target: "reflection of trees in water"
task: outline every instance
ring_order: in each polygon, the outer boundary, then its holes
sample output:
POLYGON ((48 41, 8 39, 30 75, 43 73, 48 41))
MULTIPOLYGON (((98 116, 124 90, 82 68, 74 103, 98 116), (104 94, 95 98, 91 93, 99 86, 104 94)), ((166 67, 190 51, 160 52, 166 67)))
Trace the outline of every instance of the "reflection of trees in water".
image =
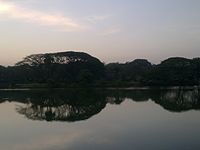
POLYGON ((107 103, 120 105, 119 104, 123 103, 126 99, 130 99, 136 102, 143 102, 151 100, 160 105, 165 109, 169 111, 176 112, 180 112, 194 109, 196 110, 200 109, 200 93, 197 87, 192 90, 185 90, 180 88, 173 90, 157 90, 153 89, 149 90, 73 90, 43 91, 4 92, 0 92, 0 102, 9 101, 13 101, 17 102, 22 103, 17 106, 16 111, 19 113, 24 115, 28 118, 34 120, 59 121, 66 121, 70 122, 84 120, 89 118, 99 113, 103 109, 104 109, 107 103))
POLYGON ((165 90, 152 89, 146 90, 124 90, 108 92, 109 97, 107 98, 108 100, 107 101, 111 103, 119 104, 125 100, 126 98, 131 99, 136 102, 142 102, 150 100, 154 101, 155 103, 160 105, 165 109, 169 111, 176 112, 180 112, 194 109, 195 110, 200 110, 200 92, 198 88, 194 88, 190 90, 186 90, 183 88, 177 88, 179 89, 165 90))
POLYGON ((84 120, 89 118, 94 115, 99 113, 105 106, 105 102, 97 101, 96 103, 92 103, 84 106, 75 106, 68 104, 64 104, 60 106, 48 106, 36 105, 32 103, 28 104, 27 104, 24 106, 19 106, 15 109, 21 114, 23 114, 28 118, 34 120, 58 121, 70 121, 68 122, 75 121, 84 120))
POLYGON ((105 92, 106 97, 106 101, 111 104, 120 104, 126 100, 124 99, 130 99, 134 101, 139 102, 148 101, 150 95, 154 95, 155 94, 153 90, 109 90, 105 92))
POLYGON ((97 92, 89 90, 90 91, 84 90, 67 90, 69 91, 62 90, 64 91, 60 90, 58 91, 34 91, 18 92, 18 94, 15 92, 10 93, 6 95, 4 95, 4 97, 8 97, 7 99, 22 103, 24 104, 21 104, 17 105, 16 110, 19 113, 24 115, 29 119, 35 120, 58 121, 66 121, 70 122, 88 119, 94 115, 99 113, 106 106, 106 102, 104 96, 97 92))
POLYGON ((163 91, 160 93, 160 97, 158 99, 154 99, 155 102, 160 105, 165 109, 169 110, 170 111, 178 112, 185 111, 193 109, 197 109, 196 110, 200 109, 200 93, 197 87, 192 90, 186 90, 179 88, 180 89, 173 90, 163 91))

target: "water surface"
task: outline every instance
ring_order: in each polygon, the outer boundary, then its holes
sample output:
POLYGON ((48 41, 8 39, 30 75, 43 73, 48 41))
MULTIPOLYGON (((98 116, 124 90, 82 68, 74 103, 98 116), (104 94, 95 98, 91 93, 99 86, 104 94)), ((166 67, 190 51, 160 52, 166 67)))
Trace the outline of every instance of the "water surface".
POLYGON ((167 90, 97 90, 92 89, 82 90, 52 90, 0 91, 0 145, 2 150, 67 150, 65 149, 74 150, 90 149, 101 150, 109 150, 114 149, 119 150, 123 149, 132 150, 157 150, 192 150, 200 149, 200 145, 199 141, 200 137, 200 93, 198 89, 188 90, 181 89, 167 90))

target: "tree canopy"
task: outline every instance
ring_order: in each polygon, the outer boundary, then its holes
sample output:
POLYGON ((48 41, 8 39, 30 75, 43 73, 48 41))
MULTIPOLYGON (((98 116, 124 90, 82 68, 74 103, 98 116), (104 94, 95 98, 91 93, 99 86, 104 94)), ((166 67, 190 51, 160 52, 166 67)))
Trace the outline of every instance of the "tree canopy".
POLYGON ((180 57, 169 58, 156 65, 151 64, 148 60, 142 59, 137 59, 130 62, 124 63, 116 63, 104 64, 98 59, 88 54, 79 52, 62 52, 58 53, 54 53, 31 55, 26 57, 21 61, 17 63, 13 66, 5 67, 0 65, 0 87, 15 87, 18 85, 39 85, 37 86, 46 85, 47 87, 74 86, 147 86, 174 86, 195 85, 199 85, 200 81, 200 58, 189 59, 180 57))

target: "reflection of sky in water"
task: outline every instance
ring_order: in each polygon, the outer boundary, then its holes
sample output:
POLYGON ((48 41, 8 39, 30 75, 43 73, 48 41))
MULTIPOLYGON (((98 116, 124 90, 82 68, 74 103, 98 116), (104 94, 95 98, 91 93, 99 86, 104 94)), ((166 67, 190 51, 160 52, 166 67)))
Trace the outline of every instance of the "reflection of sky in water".
POLYGON ((160 106, 155 104, 154 102, 150 100, 146 102, 135 102, 130 99, 125 99, 127 100, 120 105, 115 105, 107 104, 106 108, 100 113, 87 120, 72 123, 64 122, 56 122, 34 121, 26 119, 24 116, 15 112, 16 105, 23 105, 18 103, 4 103, 0 105, 0 116, 1 120, 0 127, 0 141, 1 149, 6 150, 63 150, 68 149, 72 150, 93 149, 99 150, 104 149, 153 149, 165 150, 172 149, 182 149, 186 150, 193 149, 199 149, 200 147, 199 141, 200 125, 200 119, 199 112, 193 110, 181 113, 174 113, 167 111, 160 106))

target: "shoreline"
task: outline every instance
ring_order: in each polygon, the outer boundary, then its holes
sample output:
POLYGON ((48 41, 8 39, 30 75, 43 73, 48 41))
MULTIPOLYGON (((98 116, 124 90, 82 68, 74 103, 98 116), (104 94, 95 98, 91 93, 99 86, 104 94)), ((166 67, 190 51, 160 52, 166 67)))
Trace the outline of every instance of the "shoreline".
POLYGON ((54 87, 56 88, 50 87, 34 87, 22 88, 18 87, 14 88, 16 87, 10 88, 0 88, 0 91, 23 91, 40 90, 61 90, 78 89, 82 90, 85 89, 96 89, 113 90, 180 90, 178 89, 185 90, 192 90, 196 89, 200 90, 200 86, 150 86, 134 87, 100 87, 96 86, 98 87, 54 87))

